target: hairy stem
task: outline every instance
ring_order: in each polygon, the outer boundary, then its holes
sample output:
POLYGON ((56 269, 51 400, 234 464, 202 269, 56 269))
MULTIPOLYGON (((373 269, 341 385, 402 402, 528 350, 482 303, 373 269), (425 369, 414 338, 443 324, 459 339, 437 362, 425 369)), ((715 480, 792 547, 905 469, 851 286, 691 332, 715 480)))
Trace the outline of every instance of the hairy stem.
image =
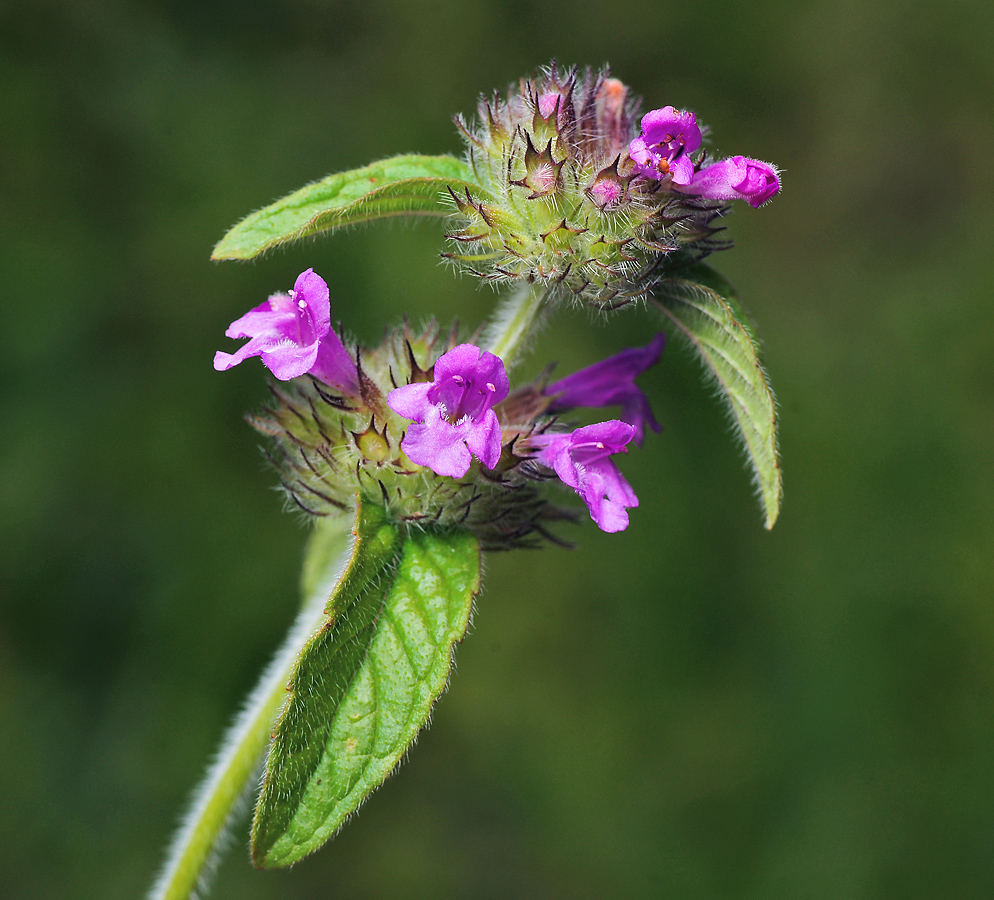
POLYGON ((501 358, 506 368, 510 370, 516 361, 515 357, 522 350, 528 339, 538 329, 550 292, 532 284, 523 286, 503 300, 485 330, 482 341, 483 347, 501 358))
POLYGON ((302 647, 325 619, 324 606, 348 557, 344 551, 347 533, 321 533, 320 529, 312 536, 305 565, 305 581, 307 585, 308 565, 317 558, 324 563, 320 579, 311 576, 301 610, 282 645, 266 669, 223 739, 215 759, 195 793, 184 819, 171 844, 165 865, 148 895, 148 900, 181 900, 202 895, 225 847, 229 827, 240 811, 254 784, 274 721, 286 698, 286 686, 302 647), (330 545, 337 545, 338 552, 329 552, 330 545))

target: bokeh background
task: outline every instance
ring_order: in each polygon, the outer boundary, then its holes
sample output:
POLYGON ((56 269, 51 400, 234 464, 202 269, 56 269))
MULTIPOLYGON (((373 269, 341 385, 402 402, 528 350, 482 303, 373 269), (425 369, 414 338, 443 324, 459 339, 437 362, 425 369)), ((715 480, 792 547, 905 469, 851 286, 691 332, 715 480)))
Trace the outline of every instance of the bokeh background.
MULTIPOLYGON (((588 522, 574 533, 580 549, 491 556, 471 634, 457 652, 458 672, 410 759, 333 843, 288 873, 257 873, 246 863, 244 824, 217 877, 214 898, 988 898, 994 895, 994 277, 991 149, 994 145, 994 6, 982 0, 844 0, 610 4, 576 0, 529 2, 249 0, 9 0, 0 6, 0 888, 7 898, 137 898, 147 889, 175 821, 224 727, 293 617, 305 528, 284 512, 243 415, 266 397, 257 360, 223 375, 210 368, 226 324, 311 264, 331 282, 335 314, 367 342, 404 311, 477 324, 494 298, 440 265, 438 225, 376 225, 243 264, 210 264, 210 247, 240 216, 319 176, 400 152, 461 152, 450 115, 549 60, 611 67, 653 106, 693 107, 712 127, 717 151, 773 160, 786 170, 784 193, 758 212, 742 205, 727 222, 738 246, 714 259, 757 319, 781 412, 786 495, 781 521, 767 534, 721 410, 677 341, 643 380, 666 430, 621 462, 643 503, 625 534, 603 535, 588 522)), ((562 314, 538 342, 533 366, 557 357, 562 373, 649 337, 660 325, 645 311, 626 312, 602 326, 582 314, 562 314)))

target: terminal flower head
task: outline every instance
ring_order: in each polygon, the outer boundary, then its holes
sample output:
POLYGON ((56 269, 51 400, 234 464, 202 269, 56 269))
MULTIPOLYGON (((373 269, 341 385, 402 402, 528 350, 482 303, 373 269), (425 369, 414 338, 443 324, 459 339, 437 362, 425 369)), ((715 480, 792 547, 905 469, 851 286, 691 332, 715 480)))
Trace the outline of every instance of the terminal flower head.
POLYGON ((694 165, 689 155, 701 147, 702 137, 694 112, 678 110, 670 106, 648 112, 641 120, 641 134, 629 143, 629 153, 638 170, 648 178, 661 179, 669 175, 674 185, 687 185, 692 181, 694 174, 694 165))
POLYGON ((647 396, 634 382, 635 378, 659 360, 665 343, 665 334, 659 332, 647 346, 639 348, 629 348, 547 386, 542 393, 554 398, 548 408, 548 412, 560 412, 576 407, 600 407, 616 405, 621 406, 621 420, 633 426, 635 444, 642 446, 646 425, 657 433, 662 428, 654 418, 647 396))
POLYGON ((433 369, 433 381, 408 384, 391 391, 387 398, 388 405, 393 411, 415 423, 407 429, 401 447, 411 461, 429 468, 439 475, 461 477, 468 471, 474 455, 486 468, 495 468, 501 454, 501 428, 493 407, 508 395, 509 383, 501 358, 468 343, 457 346, 437 359, 433 369))
POLYGON ((689 184, 677 185, 682 193, 700 196, 706 199, 725 200, 744 199, 754 207, 758 207, 780 190, 779 173, 776 167, 768 163, 741 156, 735 156, 714 163, 699 170, 689 184))
POLYGON ((576 299, 597 309, 613 310, 651 295, 663 255, 687 247, 693 255, 709 252, 720 208, 677 193, 677 186, 692 183, 703 137, 694 113, 667 107, 640 117, 636 116, 637 100, 625 84, 605 71, 561 69, 553 65, 511 86, 505 98, 499 95, 481 101, 475 122, 457 116, 457 125, 464 135, 474 175, 473 183, 449 190, 453 212, 445 256, 465 272, 497 284, 515 282, 544 285, 548 302, 576 299))
POLYGON ((528 438, 529 445, 538 451, 538 461, 554 470, 561 481, 575 490, 587 506, 593 521, 605 532, 623 531, 629 523, 627 508, 638 507, 638 498, 610 458, 613 453, 627 452, 626 446, 635 436, 634 426, 616 419, 577 429, 569 434, 549 434, 533 435, 528 438))
POLYGON ((225 371, 253 356, 259 356, 277 379, 285 381, 308 374, 330 386, 349 394, 358 393, 357 366, 331 326, 329 292, 326 282, 309 268, 297 278, 293 289, 288 294, 278 293, 231 324, 225 333, 228 338, 250 338, 233 355, 218 350, 214 358, 214 369, 225 371))

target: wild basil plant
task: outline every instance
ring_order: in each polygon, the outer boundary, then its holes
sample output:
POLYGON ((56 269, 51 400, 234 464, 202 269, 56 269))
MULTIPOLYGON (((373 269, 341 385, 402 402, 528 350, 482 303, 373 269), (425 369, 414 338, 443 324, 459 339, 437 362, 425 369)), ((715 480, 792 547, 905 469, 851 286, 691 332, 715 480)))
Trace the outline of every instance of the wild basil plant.
MULTIPOLYGON (((509 550, 562 540, 564 521, 588 516, 605 533, 638 526, 639 496, 623 475, 623 455, 660 429, 637 377, 660 360, 667 332, 690 343, 723 398, 753 474, 767 529, 777 519, 781 495, 775 408, 754 332, 728 283, 703 260, 730 243, 719 238, 721 217, 736 200, 760 207, 781 189, 776 166, 740 156, 713 159, 695 113, 667 106, 641 114, 627 87, 608 73, 550 68, 479 104, 475 120, 455 119, 467 145, 465 157, 402 155, 324 178, 249 216, 229 231, 213 251, 215 260, 251 259, 279 245, 352 224, 401 215, 439 217, 446 226, 444 257, 461 271, 507 288, 495 312, 473 335, 432 325, 420 331, 399 323, 377 347, 359 346, 333 324, 329 286, 313 268, 233 322, 225 335, 246 342, 215 353, 214 368, 221 372, 257 356, 270 373, 271 405, 252 417, 290 505, 315 520, 304 568, 304 603, 298 620, 233 725, 193 802, 150 897, 175 900, 203 891, 228 821, 263 773, 251 830, 251 860, 263 869, 289 866, 321 847, 400 763, 448 682, 454 645, 463 639, 480 584, 482 551, 509 550), (508 373, 537 327, 565 303, 609 312, 636 302, 666 331, 647 330, 647 341, 560 378, 516 383, 508 373), (606 410, 598 423, 572 429, 570 411, 582 407, 606 410)), ((347 302, 336 296, 337 309, 347 321, 347 302)))

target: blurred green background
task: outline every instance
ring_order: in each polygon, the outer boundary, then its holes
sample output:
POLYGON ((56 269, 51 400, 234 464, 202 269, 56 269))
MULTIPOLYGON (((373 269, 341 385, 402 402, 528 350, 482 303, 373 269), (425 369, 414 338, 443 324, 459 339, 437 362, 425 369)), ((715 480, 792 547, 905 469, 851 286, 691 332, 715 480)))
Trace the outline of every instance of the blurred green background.
MULTIPOLYGON (((983 0, 828 0, 811 3, 420 2, 17 0, 0 5, 0 759, 0 892, 10 898, 136 898, 147 889, 175 821, 227 722, 292 618, 305 528, 284 512, 243 415, 266 397, 257 360, 221 376, 210 365, 227 323, 312 265, 331 283, 334 315, 367 342, 404 311, 476 324, 493 305, 492 293, 440 266, 438 225, 377 225, 238 265, 209 263, 210 247, 240 216, 319 176, 399 152, 461 152, 450 116, 548 60, 612 67, 647 103, 694 108, 713 129, 716 151, 770 159, 786 170, 784 193, 758 212, 741 205, 727 222, 738 247, 713 259, 757 318, 781 412, 786 498, 781 521, 767 534, 721 410, 676 341, 643 381, 666 430, 621 462, 643 503, 622 535, 577 528, 578 549, 491 556, 471 633, 457 654, 458 671, 409 760, 332 844, 288 873, 256 873, 246 862, 244 825, 218 874, 214 898, 988 898, 994 895, 994 289, 991 149, 994 145, 994 6, 983 0)), ((602 326, 582 313, 561 315, 538 343, 533 366, 558 357, 562 374, 650 336, 660 325, 645 311, 626 311, 602 326)))

